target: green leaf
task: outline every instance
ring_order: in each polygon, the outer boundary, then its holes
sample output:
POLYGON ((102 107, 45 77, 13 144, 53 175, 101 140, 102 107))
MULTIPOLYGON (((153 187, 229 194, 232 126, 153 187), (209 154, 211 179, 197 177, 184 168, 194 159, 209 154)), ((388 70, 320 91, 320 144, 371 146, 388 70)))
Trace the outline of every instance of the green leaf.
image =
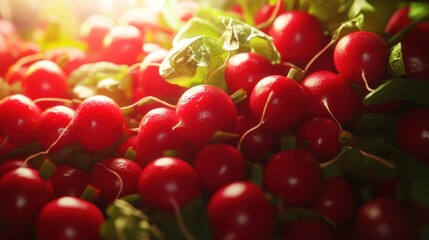
POLYGON ((318 18, 329 32, 331 32, 337 28, 339 24, 349 19, 348 18, 348 11, 354 0, 330 0, 328 5, 325 0, 301 0, 299 5, 306 5, 308 8, 308 12, 318 18))
POLYGON ((161 232, 153 225, 149 222, 149 218, 142 212, 131 205, 125 201, 118 199, 106 209, 106 213, 108 217, 101 227, 101 234, 103 239, 110 240, 129 240, 146 239, 161 240, 165 238, 161 232))
POLYGON ((397 121, 400 119, 396 116, 394 116, 378 113, 365 113, 359 117, 355 124, 354 131, 355 134, 363 135, 368 136, 372 136, 389 133, 393 133, 395 132, 397 121))
POLYGON ((178 31, 174 39, 173 40, 173 46, 176 46, 178 42, 185 39, 200 36, 208 36, 216 38, 218 38, 221 36, 223 29, 219 29, 215 24, 209 21, 199 17, 193 17, 178 31))
POLYGON ((410 5, 410 10, 408 16, 411 19, 415 21, 419 19, 424 18, 429 16, 429 3, 421 2, 412 2, 410 5))
POLYGON ((254 18, 254 17, 257 12, 266 1, 264 0, 254 0, 250 1, 246 0, 237 0, 236 2, 240 5, 243 11, 243 17, 245 22, 251 25, 255 25, 254 18))
POLYGON ((125 65, 118 65, 108 62, 97 62, 83 65, 78 68, 72 72, 68 79, 69 83, 73 86, 73 93, 76 98, 83 99, 98 94, 100 90, 106 95, 110 90, 112 94, 108 94, 120 102, 120 99, 116 99, 115 95, 116 96, 122 95, 126 93, 119 94, 118 89, 122 89, 119 91, 126 91, 121 87, 129 85, 123 85, 121 81, 124 77, 129 67, 125 65))
POLYGON ((270 36, 259 30, 245 23, 235 19, 228 17, 220 17, 225 27, 225 31, 223 34, 221 39, 223 43, 222 48, 228 51, 235 51, 243 49, 257 53, 265 57, 274 63, 278 63, 281 61, 281 57, 279 53, 274 45, 270 36))
POLYGON ((367 105, 391 101, 403 101, 425 105, 429 105, 429 99, 428 95, 429 91, 429 81, 425 80, 415 79, 411 79, 395 78, 389 80, 381 85, 376 89, 364 97, 363 103, 367 105))
POLYGON ((251 182, 259 186, 261 186, 263 185, 264 171, 264 167, 259 164, 252 164, 251 167, 250 172, 251 170, 250 176, 251 174, 250 178, 251 182))
POLYGON ((429 181, 429 165, 427 164, 419 164, 421 165, 417 168, 416 168, 414 173, 412 176, 412 178, 410 186, 410 197, 413 202, 424 207, 429 208, 429 190, 427 185, 429 181))
POLYGON ((199 36, 188 39, 185 39, 177 43, 177 44, 169 53, 160 65, 160 73, 165 79, 171 83, 186 87, 190 87, 208 82, 211 75, 219 68, 223 66, 229 54, 224 50, 222 48, 219 39, 208 36, 199 36))

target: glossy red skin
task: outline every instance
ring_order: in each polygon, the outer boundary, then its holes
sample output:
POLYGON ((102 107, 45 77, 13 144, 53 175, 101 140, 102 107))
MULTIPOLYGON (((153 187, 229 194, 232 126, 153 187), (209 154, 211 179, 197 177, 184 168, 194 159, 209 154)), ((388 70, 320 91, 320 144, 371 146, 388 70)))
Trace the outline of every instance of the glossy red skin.
POLYGON ((324 40, 324 31, 323 27, 317 18, 310 14, 304 11, 293 10, 291 11, 287 11, 277 17, 274 21, 268 33, 273 38, 273 42, 281 55, 283 61, 292 63, 303 68, 314 55, 322 48, 324 40))
MULTIPOLYGON (((265 3, 260 7, 256 13, 254 19, 256 27, 257 26, 269 20, 272 16, 273 15, 276 8, 277 3, 275 3, 271 5, 267 3, 265 3)), ((278 11, 275 15, 275 17, 279 17, 278 16, 286 11, 286 6, 284 1, 280 1, 280 5, 278 11)), ((261 29, 260 30, 268 34, 270 28, 272 24, 269 25, 261 29)))
POLYGON ((55 170, 51 176, 50 181, 54 191, 54 197, 57 198, 61 197, 66 196, 80 197, 84 190, 88 185, 90 180, 90 176, 87 172, 83 171, 71 166, 61 165, 56 166, 55 170))
POLYGON ((7 38, 2 35, 0 35, 0 60, 2 63, 0 66, 0 76, 3 76, 7 71, 10 66, 12 66, 15 60, 9 50, 10 50, 11 45, 8 41, 7 38))
POLYGON ((115 101, 108 97, 100 95, 96 95, 86 99, 80 104, 76 110, 73 122, 76 136, 80 144, 85 148, 89 150, 95 151, 107 148, 111 146, 118 141, 118 140, 123 133, 124 129, 125 120, 119 107, 115 101))
POLYGON ((326 223, 321 220, 315 219, 308 219, 300 220, 288 223, 287 223, 283 229, 281 239, 284 240, 312 240, 316 239, 321 240, 331 240, 335 239, 334 231, 332 227, 331 227, 326 223))
POLYGON ((142 170, 138 183, 139 193, 143 202, 149 206, 168 212, 174 212, 174 206, 172 202, 173 200, 179 207, 183 207, 195 198, 200 193, 200 185, 199 178, 195 170, 186 162, 178 158, 164 157, 156 160, 150 163, 142 170))
POLYGON ((385 32, 393 35, 397 33, 407 26, 408 25, 412 23, 412 20, 408 17, 410 8, 409 6, 405 6, 396 10, 391 16, 385 27, 385 32))
POLYGON ((203 189, 209 192, 214 192, 226 184, 244 179, 246 171, 245 161, 243 156, 237 149, 230 145, 224 144, 212 144, 206 146, 199 151, 194 162, 194 167, 200 178, 203 189))
POLYGON ((317 117, 321 116, 330 118, 334 117, 340 124, 345 124, 355 115, 358 105, 358 97, 351 84, 341 76, 335 73, 327 71, 319 71, 311 74, 304 79, 300 84, 306 96, 306 111, 307 118, 317 117), (325 100, 330 111, 324 105, 323 101, 325 100))
MULTIPOLYGON (((268 131, 262 128, 258 128, 246 134, 240 145, 240 150, 247 162, 263 164, 267 161, 270 155, 276 152, 280 151, 281 145, 281 140, 279 135, 268 131)), ((236 131, 240 136, 240 138, 234 139, 234 145, 237 145, 244 133, 248 131, 251 128, 257 125, 258 121, 252 117, 248 116, 239 116, 238 118, 236 131)))
POLYGON ((10 159, 12 160, 7 160, 7 161, 0 164, 0 179, 9 172, 16 169, 20 167, 28 167, 28 165, 24 164, 24 160, 22 159, 10 159))
POLYGON ((404 37, 401 42, 402 44, 402 55, 406 74, 401 77, 407 78, 411 78, 429 80, 429 57, 427 52, 429 52, 429 48, 426 43, 429 41, 429 22, 422 22, 414 28, 406 35, 404 37))
MULTIPOLYGON (((332 45, 326 49, 321 55, 317 57, 314 61, 308 68, 304 76, 304 78, 310 74, 314 72, 325 70, 326 71, 336 72, 336 70, 333 57, 335 46, 336 45, 332 45)), ((329 44, 333 36, 327 35, 324 38, 323 45, 322 43, 322 48, 329 44)))
POLYGON ((143 39, 141 33, 139 29, 133 26, 129 25, 117 25, 111 28, 103 40, 103 48, 105 52, 106 56, 106 60, 116 64, 121 64, 132 65, 136 63, 140 60, 140 54, 142 54, 143 39))
POLYGON ((396 132, 396 138, 399 145, 402 150, 407 153, 416 157, 420 161, 425 163, 429 163, 429 140, 428 136, 429 130, 429 108, 417 108, 410 110, 403 115, 402 115, 397 125, 396 132))
POLYGON ((104 219, 102 212, 92 203, 76 197, 62 197, 51 201, 43 207, 38 217, 36 225, 36 236, 37 240, 93 240, 102 239, 99 231, 104 219))
POLYGON ((298 148, 306 149, 311 152, 318 157, 320 161, 324 162, 332 159, 338 154, 341 148, 340 139, 339 141, 341 128, 335 121, 325 117, 316 117, 307 120, 301 123, 296 130, 295 134, 296 138, 296 144, 298 148))
POLYGON ((0 179, 0 205, 0 219, 12 225, 29 225, 35 222, 37 216, 41 208, 49 201, 53 198, 53 190, 50 182, 41 178, 36 170, 24 167, 21 167, 14 170, 10 171, 0 179))
POLYGON ((279 133, 287 131, 298 125, 305 117, 305 96, 300 86, 296 81, 281 75, 272 75, 262 79, 257 83, 250 96, 249 103, 250 109, 254 118, 261 119, 266 104, 268 107, 265 114, 263 127, 268 130, 279 133), (267 105, 267 102, 270 92, 273 92, 272 98, 267 105))
POLYGON ((394 198, 384 197, 377 197, 363 204, 358 211, 356 217, 356 228, 357 232, 362 239, 371 240, 392 240, 415 239, 416 236, 413 230, 411 220, 404 209, 396 202, 394 198))
POLYGON ((84 64, 91 63, 92 61, 91 57, 96 53, 88 53, 78 48, 74 47, 63 47, 61 48, 57 48, 48 52, 49 58, 52 61, 58 63, 61 68, 66 76, 68 76, 75 70, 79 67, 84 64))
MULTIPOLYGON (((24 77, 22 81, 23 93, 25 95, 32 99, 45 98, 68 98, 69 94, 69 87, 66 76, 60 67, 55 63, 49 60, 40 60, 30 65, 26 71, 24 77)), ((40 106, 45 107, 53 104, 41 103, 40 102, 40 106)))
POLYGON ((218 87, 207 85, 198 85, 187 90, 180 98, 176 106, 176 113, 178 121, 177 125, 174 128, 178 130, 181 135, 190 142, 198 146, 203 146, 209 143, 210 139, 216 131, 233 132, 235 128, 237 119, 237 110, 230 96, 218 87))
POLYGON ((257 83, 261 79, 274 73, 274 67, 272 63, 266 58, 262 56, 255 53, 247 52, 242 52, 244 53, 239 53, 229 58, 227 63, 225 67, 225 79, 230 95, 240 89, 244 89, 249 95, 257 83))
POLYGON ((272 207, 267 199, 263 190, 253 183, 245 181, 239 181, 225 185, 213 194, 209 201, 207 210, 208 212, 208 219, 214 240, 221 239, 249 240, 256 239, 270 239, 275 226, 275 215, 272 207))
POLYGON ((356 31, 345 36, 340 39, 337 44, 334 51, 334 63, 336 68, 340 75, 344 77, 348 81, 350 81, 359 85, 364 85, 365 83, 362 77, 362 72, 364 73, 368 84, 371 88, 374 88, 381 84, 387 74, 387 65, 389 57, 389 48, 385 40, 380 36, 374 33, 365 31, 356 31))
POLYGON ((289 205, 303 205, 309 203, 317 193, 322 183, 322 175, 318 160, 315 156, 308 152, 300 149, 292 149, 288 150, 284 150, 273 155, 268 161, 265 167, 264 174, 264 185, 270 192, 279 197, 282 202, 289 205))
POLYGON ((75 114, 75 110, 66 106, 59 105, 54 107, 46 109, 41 115, 39 121, 37 133, 37 139, 41 146, 44 150, 48 149, 58 138, 62 134, 65 129, 66 131, 61 137, 61 138, 51 149, 55 151, 70 145, 76 141, 76 139, 73 125, 68 126, 72 120, 75 114))
POLYGON ((152 96, 160 98, 174 104, 187 89, 187 88, 174 84, 168 82, 160 75, 159 70, 159 65, 163 60, 167 56, 168 52, 166 49, 159 49, 153 51, 149 53, 145 57, 141 63, 138 75, 139 80, 139 84, 143 89, 143 90, 148 96, 152 96))
POLYGON ((119 145, 117 153, 117 156, 125 158, 127 150, 130 149, 134 150, 136 153, 136 155, 134 159, 130 159, 137 163, 142 169, 150 162, 146 162, 144 157, 142 154, 138 145, 138 141, 137 134, 133 134, 133 135, 129 137, 126 141, 119 145))
POLYGON ((320 213, 331 221, 338 225, 344 224, 353 217, 355 211, 356 205, 356 198, 353 187, 349 181, 345 177, 341 176, 338 176, 325 179, 319 191, 311 202, 312 208, 320 213))
POLYGON ((156 108, 150 111, 141 119, 137 135, 137 141, 141 154, 144 156, 150 155, 155 158, 162 157, 165 151, 170 150, 179 150, 186 140, 181 136, 177 130, 172 128, 177 124, 176 112, 173 108, 161 107, 160 108, 156 108))
POLYGON ((103 49, 103 40, 109 31, 114 25, 114 21, 106 16, 102 15, 91 15, 82 22, 79 29, 79 37, 87 44, 90 51, 99 51, 103 49))
POLYGON ((138 181, 142 170, 140 166, 136 163, 130 160, 123 158, 110 158, 101 161, 95 165, 91 172, 91 179, 90 181, 92 185, 100 190, 100 194, 98 197, 97 201, 100 205, 105 207, 112 202, 118 197, 126 196, 132 194, 138 193, 138 181), (122 181, 122 191, 120 187, 122 181), (112 173, 111 171, 115 172, 116 174, 112 173), (119 191, 121 193, 118 195, 119 191))
POLYGON ((5 138, 7 137, 9 143, 20 146, 30 143, 36 139, 37 135, 37 127, 41 112, 40 108, 35 104, 27 97, 21 94, 13 94, 15 95, 10 95, 0 100, 0 134, 5 138))

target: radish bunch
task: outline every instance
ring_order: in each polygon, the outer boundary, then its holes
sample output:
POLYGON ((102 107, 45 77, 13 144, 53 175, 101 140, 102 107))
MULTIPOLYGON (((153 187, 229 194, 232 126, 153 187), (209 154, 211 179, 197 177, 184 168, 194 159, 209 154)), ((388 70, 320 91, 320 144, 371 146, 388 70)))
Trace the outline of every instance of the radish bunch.
POLYGON ((235 2, 216 9, 205 8, 195 1, 169 2, 161 13, 144 7, 126 10, 117 20, 96 13, 82 21, 75 42, 85 46, 44 50, 48 43, 41 42, 37 45, 20 37, 11 21, 0 20, 0 223, 0 239, 218 239, 427 239, 429 223, 429 191, 426 186, 429 174, 429 53, 426 46, 429 36, 427 4, 395 5, 390 12, 379 8, 383 3, 372 3, 376 12, 387 13, 382 24, 374 22, 371 13, 357 1, 348 4, 333 1, 322 6, 314 1, 278 1, 235 2), (334 9, 338 16, 328 17, 323 15, 334 9), (11 55, 12 47, 20 54, 11 55), (173 14, 175 7, 183 12, 173 14))

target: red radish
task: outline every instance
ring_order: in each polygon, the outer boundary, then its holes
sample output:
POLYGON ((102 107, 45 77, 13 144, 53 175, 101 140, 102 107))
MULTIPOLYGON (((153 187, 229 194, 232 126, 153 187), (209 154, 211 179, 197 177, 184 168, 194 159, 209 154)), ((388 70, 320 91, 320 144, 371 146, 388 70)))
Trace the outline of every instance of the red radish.
POLYGON ((322 45, 324 41, 324 28, 316 17, 304 11, 293 10, 291 11, 287 11, 278 16, 274 21, 268 33, 273 38, 273 42, 281 55, 283 61, 292 63, 300 67, 304 67, 319 50, 323 47, 322 45))
POLYGON ((374 88, 381 84, 381 82, 387 74, 387 65, 389 57, 389 49, 385 40, 380 36, 372 32, 362 31, 356 31, 345 36, 340 39, 337 44, 334 51, 334 60, 335 66, 340 75, 344 77, 347 80, 360 85, 368 85, 369 87, 374 88))
POLYGON ((142 199, 143 203, 167 212, 173 212, 177 210, 176 207, 183 207, 195 198, 199 194, 200 188, 200 183, 196 171, 186 162, 178 158, 164 157, 156 160, 148 164, 141 173, 138 186, 140 195, 142 199))
POLYGON ((59 105, 54 107, 46 109, 41 115, 39 121, 37 135, 37 139, 43 149, 46 150, 62 135, 60 139, 52 148, 53 151, 58 150, 62 148, 70 145, 76 141, 74 129, 73 125, 68 126, 72 120, 75 114, 75 110, 66 106, 59 105))
POLYGON ((159 66, 168 53, 167 49, 159 49, 153 51, 146 55, 140 65, 139 74, 138 76, 140 85, 142 87, 144 92, 148 95, 160 98, 171 103, 176 103, 180 97, 187 89, 187 88, 174 84, 168 82, 160 75, 159 70, 159 66))
POLYGON ((102 207, 105 207, 116 199, 128 195, 138 193, 138 182, 140 174, 142 170, 138 164, 130 160, 123 158, 110 158, 101 161, 94 166, 91 172, 91 185, 92 185, 100 190, 100 194, 97 200, 102 207))
POLYGON ((281 0, 279 0, 275 2, 277 3, 272 4, 266 3, 261 6, 256 13, 254 19, 256 27, 257 26, 261 26, 259 25, 264 24, 264 28, 259 29, 268 34, 269 32, 270 26, 273 24, 269 22, 273 17, 273 20, 286 11, 285 1, 281 0), (276 5, 279 4, 279 6, 276 5))
POLYGON ((29 225, 35 222, 37 216, 41 208, 49 201, 53 198, 53 190, 50 182, 41 178, 36 170, 24 167, 21 167, 9 172, 0 179, 0 205, 0 219, 10 224, 17 225, 29 225))
MULTIPOLYGON (((60 67, 55 63, 49 60, 40 60, 30 65, 26 71, 23 80, 22 78, 23 94, 34 100, 40 98, 69 98, 69 88, 66 76, 60 67)), ((45 108, 48 106, 52 106, 52 103, 39 103, 41 107, 45 108)))
POLYGON ((227 144, 212 144, 206 146, 199 151, 196 157, 194 164, 195 169, 199 176, 200 177, 203 189, 210 192, 214 192, 226 184, 244 179, 245 175, 245 162, 243 157, 237 149, 227 144))
POLYGON ((338 225, 343 224, 350 220, 353 216, 355 212, 356 205, 356 198, 353 187, 349 181, 345 177, 341 176, 336 176, 324 180, 322 186, 317 194, 311 202, 312 208, 320 213, 328 219, 334 223, 338 225))
POLYGON ((321 117, 316 117, 307 120, 301 123, 298 127, 295 133, 296 139, 296 144, 298 148, 306 149, 311 152, 318 157, 320 161, 327 161, 333 159, 339 152, 341 148, 340 139, 340 135, 341 129, 339 125, 334 121, 329 118, 321 117))
POLYGON ((408 25, 412 23, 412 20, 408 17, 409 15, 410 8, 409 6, 405 6, 396 10, 391 16, 385 27, 385 32, 393 35, 396 34, 408 25))
POLYGON ((174 109, 163 107, 159 108, 156 108, 150 111, 141 119, 137 135, 138 146, 142 156, 146 160, 143 162, 149 162, 164 156, 165 151, 176 151, 179 155, 184 145, 189 144, 178 132, 174 127, 177 123, 176 113, 174 109))
POLYGON ((81 24, 79 30, 79 37, 87 44, 90 51, 98 51, 102 50, 103 46, 103 40, 109 31, 114 25, 114 21, 108 17, 103 15, 98 15, 94 14, 85 19, 81 24))
POLYGON ((275 226, 275 215, 273 209, 261 188, 254 184, 246 181, 239 181, 225 185, 213 194, 208 203, 208 218, 214 239, 226 239, 247 240, 270 239, 273 233, 275 226))
POLYGON ((317 193, 322 183, 322 175, 318 160, 315 156, 308 152, 300 149, 291 149, 289 150, 284 150, 272 156, 267 163, 264 172, 264 184, 268 190, 280 198, 281 201, 289 205, 303 205, 309 203, 317 193))
POLYGON ((0 76, 2 76, 7 72, 8 68, 14 64, 15 60, 10 51, 11 45, 7 39, 7 38, 2 35, 0 35, 0 60, 2 64, 0 66, 0 76))
POLYGON ((295 81, 287 77, 279 75, 271 75, 260 80, 254 88, 250 96, 249 103, 252 114, 256 119, 261 119, 264 112, 265 114, 262 126, 269 131, 278 132, 284 132, 290 130, 301 122, 305 116, 305 96, 299 84, 295 81))
POLYGON ((357 232, 362 239, 373 240, 388 240, 416 239, 416 233, 413 229, 413 223, 407 214, 407 213, 395 199, 387 197, 377 197, 363 204, 358 211, 355 221, 357 232))
POLYGON ((249 52, 242 52, 244 53, 239 53, 229 58, 227 63, 225 67, 225 79, 230 95, 240 89, 244 89, 249 95, 258 81, 267 76, 271 75, 274 71, 274 67, 270 61, 266 58, 262 56, 255 53, 249 52))
POLYGON ((281 146, 281 142, 280 135, 275 133, 270 132, 262 128, 258 128, 249 132, 247 131, 255 126, 256 126, 258 121, 252 117, 248 116, 239 116, 238 118, 236 131, 241 137, 246 134, 240 143, 240 151, 244 157, 247 162, 264 164, 273 153, 280 151, 281 146))
POLYGON ((312 73, 308 76, 300 83, 306 97, 306 102, 307 118, 320 117, 320 116, 332 118, 342 124, 346 123, 356 114, 358 103, 358 98, 353 86, 340 75, 327 71, 320 71, 312 73))
POLYGON ((416 157, 420 161, 425 163, 429 163, 429 136, 429 108, 416 108, 410 110, 403 115, 401 117, 397 125, 396 134, 396 138, 399 145, 402 150, 407 153, 416 157))
POLYGON ((315 219, 302 219, 304 220, 299 220, 292 222, 286 224, 282 231, 281 240, 312 240, 316 239, 321 240, 331 240, 335 239, 334 231, 332 227, 331 227, 326 223, 321 220, 315 219))
POLYGON ((107 60, 114 63, 121 64, 132 65, 136 63, 140 60, 140 55, 142 52, 142 48, 143 42, 141 33, 138 28, 130 25, 118 25, 111 28, 103 40, 103 48, 105 52, 107 60))
POLYGON ((66 196, 80 197, 86 187, 89 183, 90 177, 88 173, 71 166, 61 165, 56 166, 55 170, 51 176, 50 181, 53 188, 55 198, 66 196))
POLYGON ((127 158, 126 154, 129 149, 133 150, 136 154, 133 159, 128 159, 133 161, 139 165, 142 169, 150 162, 146 160, 146 159, 142 154, 138 145, 138 141, 137 134, 133 134, 133 135, 129 137, 126 141, 119 145, 118 150, 116 155, 122 157, 127 158))
POLYGON ((24 160, 20 159, 11 159, 4 162, 1 164, 0 165, 0 179, 9 172, 16 169, 20 167, 28 167, 24 162, 24 160))
POLYGON ((232 132, 234 131, 237 119, 237 110, 230 96, 225 93, 224 91, 217 87, 209 85, 198 85, 187 90, 180 98, 177 104, 176 111, 178 123, 174 128, 178 130, 188 141, 198 146, 203 146, 209 143, 213 135, 218 131, 227 132, 232 132))
POLYGON ((72 123, 79 143, 88 150, 96 151, 110 147, 119 140, 124 131, 125 120, 120 108, 115 101, 108 97, 100 95, 96 95, 86 99, 78 106, 72 123))
POLYGON ((15 95, 10 95, 0 100, 0 133, 3 137, 3 140, 19 146, 24 145, 36 140, 37 136, 37 127, 41 112, 40 108, 35 104, 26 96, 19 94, 13 94, 15 95))
POLYGON ((104 221, 104 217, 101 211, 92 203, 76 197, 62 197, 53 200, 46 204, 42 209, 38 217, 36 224, 36 236, 37 240, 94 240, 101 239, 100 228, 104 221))

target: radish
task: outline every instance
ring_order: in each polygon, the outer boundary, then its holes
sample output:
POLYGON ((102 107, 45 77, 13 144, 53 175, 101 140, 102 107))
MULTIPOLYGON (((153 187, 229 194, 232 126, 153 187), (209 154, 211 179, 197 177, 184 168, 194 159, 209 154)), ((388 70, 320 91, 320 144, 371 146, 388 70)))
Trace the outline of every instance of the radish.
POLYGON ((282 58, 282 61, 291 63, 300 67, 304 67, 319 50, 323 47, 322 45, 324 41, 324 30, 319 20, 314 16, 304 11, 292 10, 291 11, 287 11, 279 15, 274 21, 268 33, 273 39, 274 44, 280 53, 282 58))
POLYGON ((106 60, 116 64, 121 64, 132 65, 138 62, 142 52, 142 48, 143 42, 142 35, 139 29, 133 26, 129 25, 115 25, 109 29, 109 32, 105 36, 103 40, 103 51, 104 51, 106 60))
POLYGON ((222 187, 213 194, 209 201, 207 211, 209 223, 214 239, 228 239, 247 240, 270 239, 273 233, 275 226, 275 215, 273 209, 261 188, 254 184, 246 181, 233 182, 222 187))
POLYGON ((352 85, 345 79, 342 76, 330 71, 317 71, 307 76, 300 84, 306 96, 306 111, 307 118, 319 117, 321 116, 330 118, 342 124, 344 124, 351 120, 356 113, 358 105, 358 97, 352 85))
POLYGON ((335 121, 325 117, 315 117, 302 122, 298 127, 295 132, 296 140, 296 144, 298 148, 305 149, 312 153, 319 158, 320 161, 324 162, 330 160, 336 156, 340 151, 341 147, 340 140, 340 136, 341 128, 335 121))
POLYGON ((51 184, 53 189, 55 198, 66 196, 80 197, 90 180, 90 176, 88 173, 73 167, 64 165, 58 165, 55 169, 50 179, 51 184))
POLYGON ((20 167, 5 174, 0 180, 0 206, 0 220, 7 222, 8 224, 19 225, 29 225, 35 222, 36 219, 39 212, 44 205, 53 198, 53 189, 50 182, 40 177, 37 170, 25 167, 20 167))
MULTIPOLYGON (((22 80, 23 94, 34 100, 40 98, 69 98, 69 88, 66 76, 60 67, 55 63, 49 60, 40 60, 30 65, 26 71, 24 75, 22 80)), ((45 109, 53 104, 49 102, 37 103, 41 108, 45 109)))
POLYGON ((287 77, 279 75, 271 75, 260 80, 254 88, 250 96, 249 103, 250 109, 254 118, 261 119, 265 110, 266 110, 262 126, 269 131, 282 133, 292 129, 300 123, 305 118, 305 96, 299 84, 295 81, 287 77))
POLYGON ((231 97, 218 87, 207 85, 198 85, 187 90, 180 98, 177 104, 176 111, 178 122, 174 129, 177 129, 182 136, 190 142, 198 146, 203 146, 209 143, 214 134, 218 132, 232 132, 234 131, 237 119, 237 110, 231 97))
POLYGON ((101 239, 100 232, 100 227, 104 221, 104 217, 101 211, 92 203, 82 199, 74 197, 63 197, 52 200, 43 207, 38 216, 36 224, 36 240, 94 240, 101 239))
POLYGON ((400 117, 399 121, 396 127, 396 138, 400 148, 405 152, 416 157, 419 160, 424 163, 429 163, 429 140, 428 136, 429 130, 429 108, 415 108, 408 111, 400 117))
POLYGON ((269 159, 264 170, 264 185, 270 192, 279 197, 280 201, 289 205, 301 206, 310 202, 317 193, 322 183, 322 175, 318 159, 312 154, 306 151, 299 149, 289 149, 277 153, 269 159))
POLYGON ((114 21, 108 17, 104 15, 97 15, 95 14, 88 17, 80 24, 79 33, 79 38, 86 43, 90 51, 99 51, 103 49, 103 40, 109 31, 114 25, 114 21))
POLYGON ((356 198, 353 187, 349 180, 343 176, 338 176, 325 179, 320 189, 316 195, 311 202, 312 208, 320 213, 328 219, 334 223, 339 225, 343 224, 352 219, 356 209, 356 198))
POLYGON ((245 174, 245 162, 243 157, 237 149, 227 144, 212 144, 206 146, 199 151, 194 162, 194 167, 200 178, 203 189, 209 192, 213 192, 225 185, 231 182, 242 180, 244 180, 245 174))
POLYGON ((178 208, 183 207, 195 198, 200 193, 200 183, 196 171, 186 162, 178 158, 166 157, 162 157, 150 163, 142 170, 138 184, 139 193, 142 199, 143 203, 161 210, 169 212, 178 212, 178 208))
POLYGON ((104 209, 108 204, 112 203, 115 199, 129 195, 138 193, 138 181, 142 170, 138 164, 130 160, 123 158, 108 158, 110 159, 105 159, 97 163, 93 168, 91 172, 91 179, 90 181, 91 185, 100 190, 100 194, 97 199, 97 203, 104 209))
POLYGON ((359 85, 365 85, 371 88, 374 88, 380 85, 387 73, 387 65, 389 57, 389 49, 385 40, 380 36, 372 32, 362 31, 356 31, 345 36, 340 39, 337 44, 334 51, 334 63, 336 68, 340 75, 344 77, 348 81, 350 81, 359 85))
POLYGON ((38 122, 40 118, 41 112, 40 108, 35 104, 28 97, 21 94, 15 94, 3 98, 0 102, 0 134, 4 137, 3 142, 8 142, 17 145, 21 146, 29 143, 36 140, 37 136, 37 130, 38 122))
POLYGON ((71 124, 74 125, 74 129, 76 134, 77 139, 83 147, 89 150, 96 151, 110 147, 117 142, 123 133, 124 132, 125 120, 120 108, 115 101, 108 97, 101 95, 96 95, 86 99, 77 107, 75 115, 71 124))
POLYGON ((42 113, 40 117, 37 132, 37 139, 43 149, 46 150, 62 135, 60 139, 52 148, 53 151, 63 148, 72 144, 76 141, 76 138, 73 125, 68 126, 72 120, 75 114, 75 110, 65 106, 59 105, 54 107, 46 109, 42 113))

